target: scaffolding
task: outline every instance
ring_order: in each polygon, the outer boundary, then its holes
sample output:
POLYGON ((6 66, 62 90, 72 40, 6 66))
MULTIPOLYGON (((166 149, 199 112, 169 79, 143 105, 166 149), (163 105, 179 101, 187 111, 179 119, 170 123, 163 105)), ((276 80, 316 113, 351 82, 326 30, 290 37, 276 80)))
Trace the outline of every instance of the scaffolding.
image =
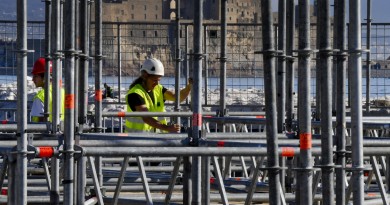
MULTIPOLYGON (((186 57, 190 54, 194 81, 191 99, 191 111, 181 111, 181 103, 175 103, 173 112, 162 113, 122 112, 102 112, 101 85, 103 64, 102 29, 102 0, 95 0, 95 54, 90 53, 89 35, 91 1, 57 0, 46 1, 45 40, 46 59, 53 61, 53 121, 45 124, 28 124, 27 109, 27 39, 26 0, 17 0, 17 104, 17 124, 2 125, 0 129, 2 162, 0 181, 0 203, 15 204, 135 204, 249 204, 267 202, 271 204, 312 204, 317 201, 326 204, 388 204, 390 138, 388 138, 389 117, 363 117, 361 69, 348 69, 350 113, 347 118, 345 82, 347 78, 347 68, 361 68, 363 51, 361 44, 360 1, 349 1, 349 25, 348 48, 346 34, 346 4, 344 0, 335 1, 334 36, 333 49, 331 43, 330 0, 318 0, 317 51, 311 48, 309 0, 298 0, 298 42, 294 44, 295 6, 294 1, 279 0, 279 35, 275 39, 271 4, 270 0, 261 1, 261 49, 253 52, 263 58, 265 103, 263 112, 229 112, 224 101, 226 94, 226 65, 229 61, 226 51, 226 20, 227 0, 221 0, 220 82, 220 101, 218 112, 205 112, 202 108, 202 90, 203 62, 207 57, 203 39, 206 29, 203 25, 203 1, 194 1, 194 13, 199 14, 193 18, 193 52, 185 51, 186 57), (140 116, 170 117, 177 123, 187 120, 189 124, 185 132, 165 134, 143 133, 122 133, 123 118, 140 116), (92 54, 94 58, 95 94, 95 109, 92 114, 87 112, 88 66, 92 54), (316 113, 312 113, 310 96, 311 58, 315 53, 318 57, 316 113), (294 74, 293 66, 296 59, 298 66, 298 103, 296 111, 292 103, 294 74), (105 133, 105 117, 118 118, 118 132, 105 133), (63 74, 65 81, 65 121, 60 122, 61 83, 63 74), (337 90, 333 89, 332 76, 337 79, 337 90), (332 55, 334 70, 332 74, 332 55)), ((182 59, 180 45, 180 0, 175 20, 176 31, 175 88, 178 94, 182 59)), ((118 65, 122 64, 120 45, 118 51, 118 65)), ((49 107, 45 101, 45 111, 49 107)))

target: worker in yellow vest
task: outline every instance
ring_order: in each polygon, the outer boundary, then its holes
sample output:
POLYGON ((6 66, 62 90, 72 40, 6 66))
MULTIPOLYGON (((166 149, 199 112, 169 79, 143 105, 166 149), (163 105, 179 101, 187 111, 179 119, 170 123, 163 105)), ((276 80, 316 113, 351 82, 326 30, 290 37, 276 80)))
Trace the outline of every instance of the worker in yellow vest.
MULTIPOLYGON (((32 122, 44 122, 45 120, 43 113, 44 113, 44 106, 45 94, 44 89, 38 90, 38 93, 34 96, 30 116, 31 114, 32 120, 32 122)), ((31 74, 34 75, 32 79, 36 87, 41 87, 43 88, 45 83, 45 66, 46 62, 45 58, 41 57, 39 58, 38 58, 34 64, 31 74)), ((65 111, 64 104, 65 93, 63 88, 61 88, 61 115, 60 119, 63 121, 64 119, 64 115, 65 111)), ((50 83, 49 90, 49 120, 51 123, 52 119, 52 87, 50 83)), ((51 76, 52 70, 52 63, 50 61, 50 74, 51 76)))
MULTIPOLYGON (((160 60, 151 57, 144 62, 141 68, 141 76, 136 79, 130 86, 130 89, 126 96, 127 112, 143 111, 154 112, 165 112, 165 101, 175 101, 175 94, 163 86, 159 83, 164 74, 164 67, 160 60)), ((177 124, 168 125, 166 119, 163 117, 126 117, 126 132, 179 132, 181 127, 177 124)), ((192 80, 190 77, 188 85, 180 91, 180 101, 184 101, 190 93, 192 86, 192 80)))

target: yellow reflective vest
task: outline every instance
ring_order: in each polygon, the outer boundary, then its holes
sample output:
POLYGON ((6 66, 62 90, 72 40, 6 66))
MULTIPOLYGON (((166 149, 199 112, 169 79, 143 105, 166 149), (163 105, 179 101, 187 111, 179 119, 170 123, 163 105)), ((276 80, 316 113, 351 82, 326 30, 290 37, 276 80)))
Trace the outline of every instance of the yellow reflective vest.
MULTIPOLYGON (((60 118, 62 122, 64 119, 65 111, 64 102, 65 96, 65 92, 63 88, 61 88, 61 102, 60 104, 61 108, 61 113, 60 118)), ((49 88, 49 122, 52 122, 52 85, 50 85, 49 88)), ((34 96, 33 100, 39 99, 40 101, 44 103, 45 98, 45 94, 44 89, 42 89, 34 96)), ((39 116, 32 116, 32 122, 39 122, 39 116)))
MULTIPOLYGON (((147 108, 150 112, 165 112, 165 108, 163 95, 162 91, 164 86, 160 85, 155 86, 151 93, 154 97, 154 103, 151 98, 145 89, 139 83, 129 90, 126 96, 127 112, 133 112, 129 105, 128 98, 128 94, 136 93, 141 96, 144 100, 147 108)), ((127 132, 163 132, 157 129, 157 130, 153 127, 147 124, 143 121, 142 117, 127 117, 125 123, 127 132)), ((152 117, 159 121, 163 124, 167 124, 166 118, 162 117, 152 117)))

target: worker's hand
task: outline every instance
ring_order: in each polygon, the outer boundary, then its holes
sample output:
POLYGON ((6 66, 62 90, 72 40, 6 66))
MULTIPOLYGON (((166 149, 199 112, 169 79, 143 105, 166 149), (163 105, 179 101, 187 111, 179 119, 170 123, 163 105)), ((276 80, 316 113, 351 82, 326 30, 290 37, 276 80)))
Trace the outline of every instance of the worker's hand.
POLYGON ((168 132, 175 133, 180 133, 181 126, 178 124, 171 124, 173 125, 168 125, 168 132))

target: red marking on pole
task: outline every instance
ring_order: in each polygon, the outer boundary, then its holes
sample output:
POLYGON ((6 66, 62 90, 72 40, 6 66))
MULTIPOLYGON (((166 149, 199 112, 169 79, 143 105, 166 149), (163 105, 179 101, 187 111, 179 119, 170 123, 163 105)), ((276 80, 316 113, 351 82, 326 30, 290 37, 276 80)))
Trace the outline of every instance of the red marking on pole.
POLYGON ((95 93, 95 100, 98 101, 102 101, 102 90, 96 90, 95 93))
POLYGON ((118 114, 118 117, 125 117, 125 112, 118 112, 117 116, 118 114))
POLYGON ((2 189, 1 191, 1 195, 8 195, 8 190, 6 189, 2 189))
POLYGON ((299 134, 300 142, 300 149, 303 150, 307 150, 312 148, 312 134, 310 133, 301 133, 299 134))
POLYGON ((75 105, 74 100, 74 94, 67 94, 65 97, 65 108, 68 109, 74 109, 75 105))
POLYGON ((224 147, 225 146, 225 142, 223 141, 218 141, 217 143, 217 147, 224 147))
POLYGON ((39 151, 39 153, 38 157, 43 158, 45 158, 52 157, 54 153, 54 148, 52 147, 38 147, 39 151))
POLYGON ((195 126, 201 126, 202 124, 202 115, 199 113, 194 113, 193 116, 192 120, 193 118, 192 125, 195 126))
POLYGON ((8 120, 3 120, 2 119, 1 124, 7 124, 8 122, 8 120))
POLYGON ((281 155, 284 157, 294 157, 295 153, 294 152, 294 148, 290 147, 282 147, 281 149, 282 151, 281 155))
POLYGON ((210 184, 214 184, 215 182, 215 178, 210 178, 210 184))

